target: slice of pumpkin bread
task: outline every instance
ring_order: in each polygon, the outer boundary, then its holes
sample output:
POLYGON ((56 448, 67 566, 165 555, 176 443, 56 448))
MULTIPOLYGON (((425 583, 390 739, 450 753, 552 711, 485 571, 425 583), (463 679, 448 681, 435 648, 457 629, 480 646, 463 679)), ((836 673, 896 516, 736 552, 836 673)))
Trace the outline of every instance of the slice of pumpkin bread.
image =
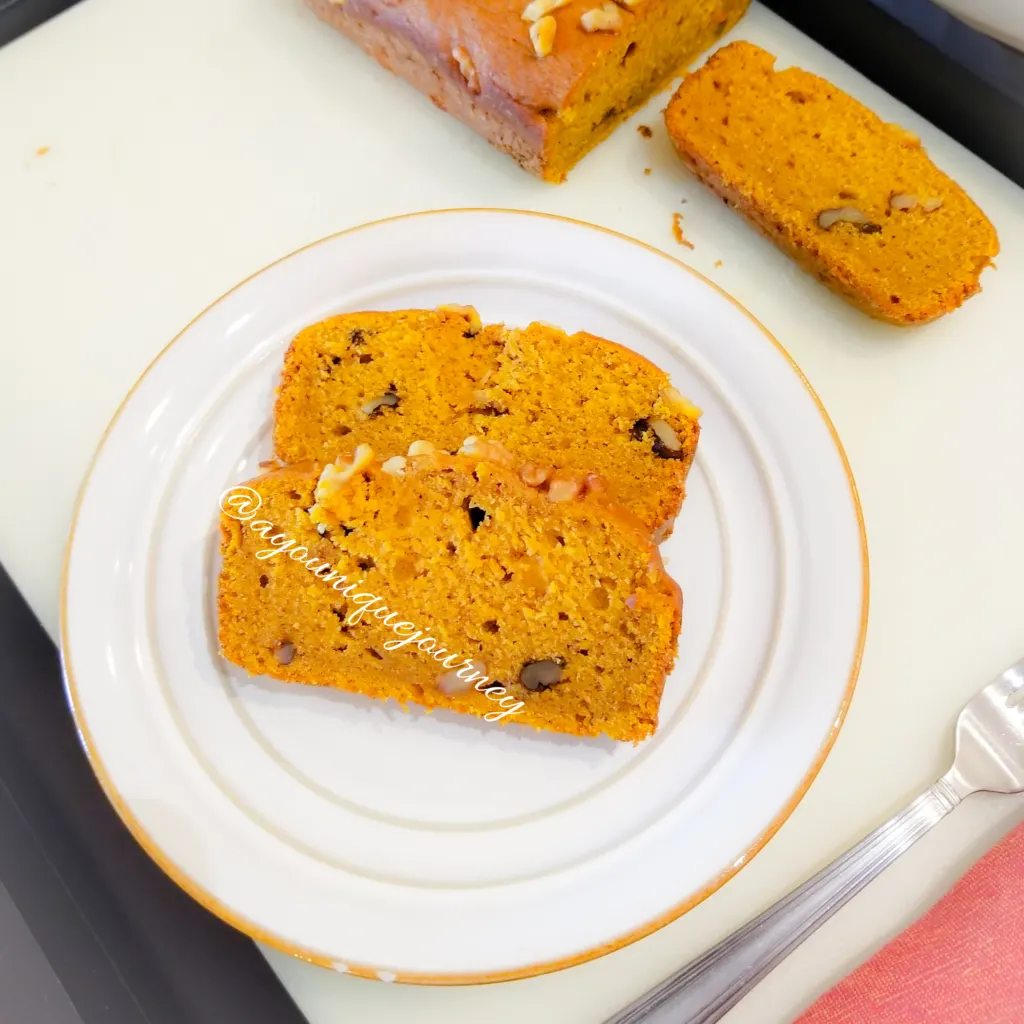
POLYGON ((684 485, 699 438, 698 410, 672 387, 668 375, 642 356, 610 341, 585 333, 570 334, 538 322, 518 331, 481 323, 472 307, 443 307, 437 310, 353 313, 334 317, 302 330, 288 349, 275 410, 274 452, 282 462, 331 461, 365 442, 379 452, 402 452, 418 438, 453 452, 468 435, 499 442, 518 456, 526 474, 543 475, 561 469, 598 473, 606 479, 611 498, 634 513, 661 539, 669 533, 684 496, 684 485))
POLYGON ((956 308, 980 289, 979 276, 1000 250, 996 230, 963 189, 933 164, 917 137, 897 125, 883 122, 876 114, 826 80, 795 67, 775 71, 775 56, 747 42, 737 42, 720 49, 696 72, 684 79, 664 114, 669 135, 682 161, 707 185, 822 282, 872 316, 900 325, 924 324, 956 308))
POLYGON ((251 673, 581 736, 637 741, 654 733, 664 681, 674 659, 682 605, 678 587, 665 573, 648 531, 633 515, 607 503, 594 476, 567 494, 557 479, 530 486, 520 477, 510 455, 492 442, 469 446, 476 453, 453 456, 417 442, 413 454, 377 462, 368 446, 359 446, 351 463, 284 467, 241 485, 253 491, 229 492, 222 502, 219 640, 223 656, 251 673), (248 506, 230 501, 230 492, 248 496, 248 506))

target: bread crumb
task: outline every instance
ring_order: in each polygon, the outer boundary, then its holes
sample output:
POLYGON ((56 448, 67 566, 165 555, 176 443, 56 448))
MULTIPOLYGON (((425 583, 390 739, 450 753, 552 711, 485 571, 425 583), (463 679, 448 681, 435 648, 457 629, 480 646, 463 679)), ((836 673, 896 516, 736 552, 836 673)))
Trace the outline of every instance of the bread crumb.
POLYGON ((649 176, 652 172, 652 168, 648 167, 644 169, 644 174, 649 176))
POLYGON ((46 145, 37 149, 35 155, 39 157, 43 156, 50 152, 51 146, 46 145))
POLYGON ((673 233, 675 238, 678 243, 691 249, 695 248, 694 244, 684 237, 682 226, 682 214, 678 212, 673 214, 673 233))
POLYGON ((721 267, 723 264, 723 260, 719 259, 714 262, 714 267, 721 267))
POLYGON ((653 134, 652 128, 642 124, 637 126, 637 131, 645 138, 651 138, 653 134))

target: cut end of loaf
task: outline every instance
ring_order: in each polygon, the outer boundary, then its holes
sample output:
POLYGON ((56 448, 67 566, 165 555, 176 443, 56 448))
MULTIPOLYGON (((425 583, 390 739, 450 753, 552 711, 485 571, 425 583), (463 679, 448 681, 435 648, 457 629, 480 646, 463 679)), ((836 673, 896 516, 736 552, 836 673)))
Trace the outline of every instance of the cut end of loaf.
MULTIPOLYGON (((603 34, 604 49, 599 59, 593 60, 588 71, 574 84, 563 106, 547 114, 541 176, 555 184, 565 180, 569 170, 624 120, 673 79, 689 63, 736 24, 748 6, 749 0, 699 0, 684 5, 679 3, 639 4, 620 12, 618 27, 603 34)), ((556 13, 562 38, 572 41, 581 32, 579 4, 571 4, 556 13)))

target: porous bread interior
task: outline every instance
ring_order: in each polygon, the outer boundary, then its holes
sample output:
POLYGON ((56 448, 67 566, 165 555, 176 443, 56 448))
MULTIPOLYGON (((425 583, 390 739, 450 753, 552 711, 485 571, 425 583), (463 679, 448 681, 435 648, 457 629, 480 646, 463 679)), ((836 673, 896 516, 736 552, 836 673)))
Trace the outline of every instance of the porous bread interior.
POLYGON ((807 269, 870 315, 902 325, 925 323, 953 309, 979 289, 979 275, 999 251, 998 237, 991 223, 964 190, 932 163, 916 136, 886 121, 826 80, 794 67, 774 71, 775 56, 752 44, 738 41, 716 52, 701 69, 685 79, 666 110, 666 125, 675 147, 692 170, 807 269), (846 208, 858 210, 878 229, 865 233, 852 223, 842 221, 825 231, 817 221, 822 211, 846 208), (929 213, 919 204, 905 211, 891 207, 893 195, 941 199, 941 206, 929 213))
POLYGON ((334 317, 302 330, 288 351, 275 414, 275 452, 283 462, 328 461, 351 454, 358 443, 367 443, 382 457, 405 453, 412 442, 424 438, 440 448, 455 451, 469 435, 499 441, 522 462, 598 473, 608 481, 611 497, 638 516, 652 532, 671 524, 683 501, 685 480, 699 437, 698 419, 665 397, 669 376, 636 352, 589 334, 570 335, 540 322, 515 332, 491 325, 472 335, 465 317, 436 311, 411 310, 392 313, 365 312, 334 317), (683 459, 665 459, 656 454, 652 433, 633 430, 639 420, 661 418, 673 427, 682 445, 683 459), (366 404, 391 392, 399 403, 365 414, 366 404))
POLYGON ((286 467, 247 483, 263 497, 258 520, 246 523, 222 516, 219 625, 222 654, 251 673, 481 716, 500 710, 497 703, 474 689, 448 696, 437 683, 445 668, 413 643, 396 650, 385 649, 398 635, 369 613, 355 626, 344 622, 371 594, 408 623, 451 653, 484 662, 486 674, 524 705, 521 712, 503 719, 578 736, 605 734, 620 740, 639 740, 655 730, 664 678, 674 659, 680 616, 679 590, 666 575, 641 523, 591 497, 559 505, 521 482, 514 470, 459 457, 428 456, 408 459, 404 478, 381 472, 377 464, 356 476, 332 502, 329 533, 321 538, 310 516, 318 472, 306 467, 286 467), (271 545, 251 528, 265 520, 321 561, 360 585, 346 597, 286 553, 257 559, 271 545), (549 659, 564 660, 564 680, 546 690, 532 693, 517 680, 525 663, 549 659), (294 654, 286 665, 278 660, 282 648, 294 654))
MULTIPOLYGON (((658 0, 649 0, 640 11, 622 13, 623 26, 614 36, 607 52, 575 86, 571 99, 561 110, 540 112, 547 120, 542 177, 556 183, 564 180, 569 169, 653 94, 665 86, 689 62, 735 24, 745 10, 750 0, 698 0, 684 5, 658 0)), ((559 31, 564 36, 578 28, 564 22, 581 17, 575 4, 562 15, 559 31)))

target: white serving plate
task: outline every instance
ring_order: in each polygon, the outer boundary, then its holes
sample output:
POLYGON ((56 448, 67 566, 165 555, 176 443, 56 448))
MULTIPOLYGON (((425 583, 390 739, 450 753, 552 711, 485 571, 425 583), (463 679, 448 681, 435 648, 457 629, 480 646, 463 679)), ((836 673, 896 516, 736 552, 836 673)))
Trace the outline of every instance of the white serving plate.
POLYGON ((852 694, 867 624, 867 560, 862 518, 846 459, 822 406, 781 346, 734 301, 682 263, 621 235, 564 219, 509 211, 467 210, 426 213, 367 225, 314 243, 243 282, 193 321, 147 370, 109 426, 80 495, 67 556, 62 598, 62 644, 68 692, 87 751, 103 786, 134 836, 174 879, 212 911, 261 941, 336 970, 393 981, 461 983, 522 977, 570 965, 625 945, 677 917, 725 882, 761 848, 800 800, 831 747, 852 694), (655 360, 706 413, 684 512, 663 552, 685 595, 684 630, 655 738, 639 746, 563 737, 446 714, 405 713, 393 704, 245 677, 216 654, 217 497, 268 457, 271 398, 284 349, 299 327, 338 310, 431 306, 444 302, 475 304, 485 319, 519 324, 538 318, 613 338, 655 360))

